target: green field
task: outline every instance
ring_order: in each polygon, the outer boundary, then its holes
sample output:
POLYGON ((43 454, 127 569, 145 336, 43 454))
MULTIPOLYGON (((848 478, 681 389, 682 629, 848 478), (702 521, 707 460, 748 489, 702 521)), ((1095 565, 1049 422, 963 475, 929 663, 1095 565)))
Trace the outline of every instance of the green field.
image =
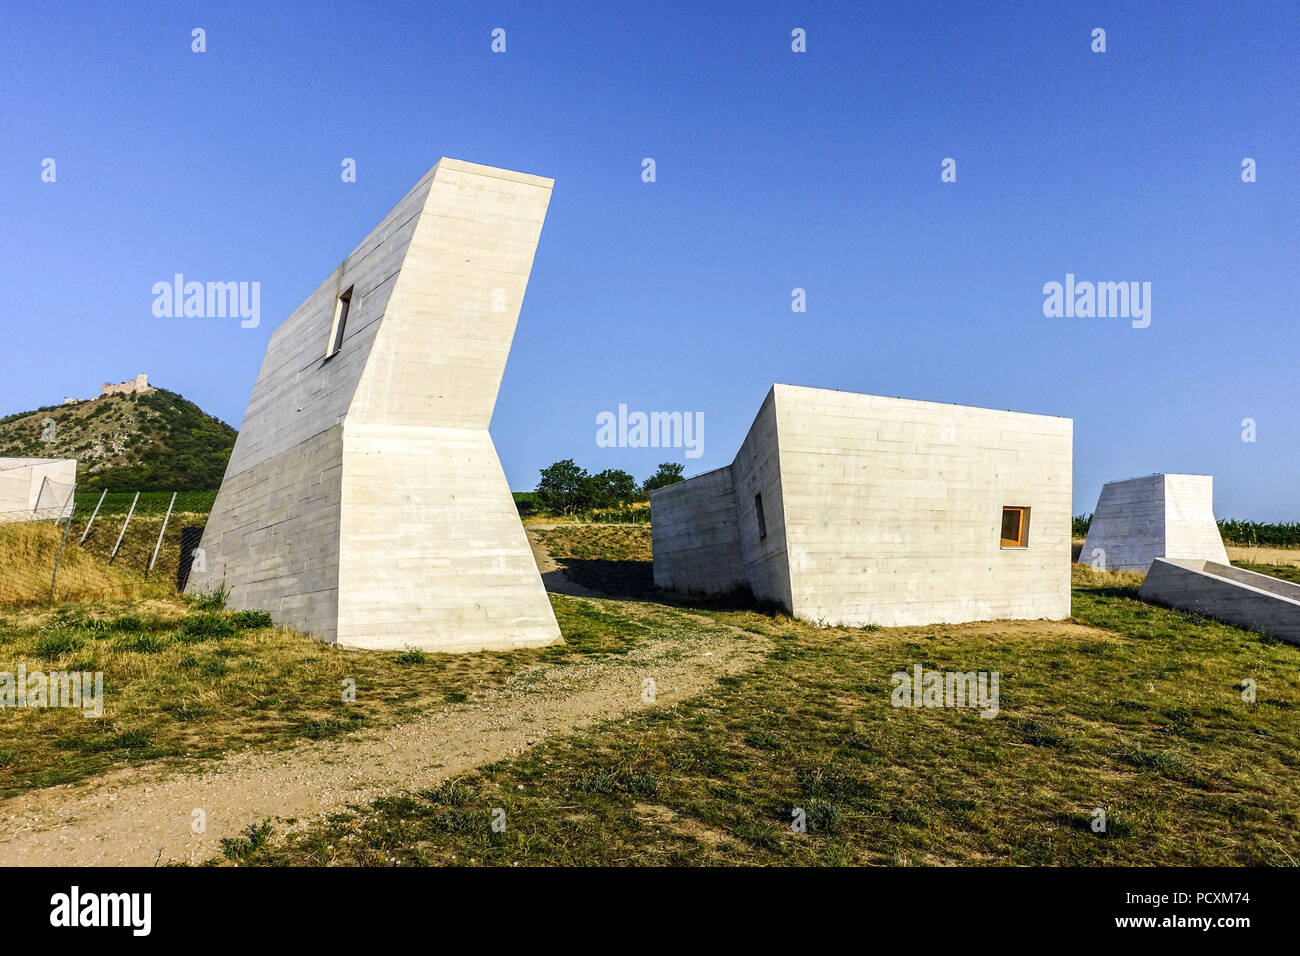
MULTIPOLYGON (((1136 576, 1103 575, 1076 569, 1073 623, 1020 622, 878 630, 812 627, 788 618, 745 611, 706 611, 719 621, 771 637, 776 647, 761 665, 676 708, 647 711, 584 733, 547 741, 524 758, 495 764, 431 790, 393 796, 280 839, 273 829, 257 845, 233 845, 228 852, 248 863, 283 864, 598 864, 1080 864, 1293 865, 1300 855, 1300 649, 1136 600, 1136 576), (890 674, 917 663, 933 669, 995 669, 1002 674, 1000 715, 994 720, 951 709, 912 710, 890 706, 890 674), (498 806, 512 825, 498 834, 486 824, 498 806), (1247 677, 1259 687, 1256 703, 1244 702, 1241 687, 1247 677), (807 832, 793 831, 794 810, 804 810, 807 832), (1104 834, 1091 829, 1098 808, 1108 817, 1104 834)), ((633 604, 585 602, 584 608, 614 633, 631 624, 633 604)), ((587 545, 607 552, 618 548, 599 541, 587 545)))
MULTIPOLYGON (((754 662, 670 705, 647 707, 584 728, 544 735, 524 754, 490 763, 431 788, 396 793, 291 829, 277 819, 227 842, 222 860, 258 865, 460 865, 839 864, 1294 865, 1300 854, 1300 648, 1136 599, 1140 576, 1075 568, 1072 620, 883 629, 818 627, 736 601, 702 605, 652 590, 646 526, 585 524, 538 529, 539 538, 572 579, 609 598, 551 596, 567 645, 502 654, 428 655, 418 652, 340 652, 260 619, 169 597, 18 610, 0 616, 0 670, 35 666, 104 670, 115 703, 111 721, 97 722, 54 710, 23 712, 0 733, 0 790, 9 795, 137 765, 192 767, 239 748, 281 749, 322 738, 343 749, 354 732, 375 731, 516 683, 540 665, 585 666, 634 654, 649 641, 686 640, 692 628, 762 643, 754 662), (999 712, 990 720, 969 709, 893 707, 891 675, 919 665, 928 670, 999 673, 999 712), (351 674, 366 691, 352 708, 336 703, 339 678, 351 674), (499 810, 508 824, 499 833, 490 825, 499 810)), ((1300 571, 1263 565, 1255 569, 1294 578, 1300 571)))

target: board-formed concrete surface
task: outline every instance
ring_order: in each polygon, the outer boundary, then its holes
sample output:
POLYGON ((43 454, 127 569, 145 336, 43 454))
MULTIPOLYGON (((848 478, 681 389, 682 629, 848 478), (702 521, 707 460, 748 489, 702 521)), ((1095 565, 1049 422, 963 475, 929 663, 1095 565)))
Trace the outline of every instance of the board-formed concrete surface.
POLYGON ((75 506, 74 499, 77 459, 31 458, 0 458, 0 523, 36 520, 60 520, 70 516, 75 506))
POLYGON ((1200 559, 1171 559, 1157 558, 1153 562, 1139 593, 1143 600, 1198 614, 1294 643, 1300 644, 1300 585, 1222 563, 1200 559))
POLYGON ((717 594, 747 585, 757 598, 771 600, 802 619, 825 624, 899 626, 1001 619, 1064 619, 1070 615, 1070 550, 1073 423, 1070 419, 775 384, 769 392, 733 464, 655 491, 651 497, 655 585, 690 593, 717 594), (1030 509, 1026 546, 1002 546, 1003 507, 1030 509))
POLYGON ((550 179, 442 158, 344 261, 273 334, 202 542, 202 570, 197 563, 185 590, 195 594, 227 585, 230 607, 266 609, 277 622, 349 647, 459 651, 545 645, 562 639, 488 429, 554 182, 550 179), (347 298, 340 348, 335 348, 347 298))
POLYGON ((1227 564, 1228 558, 1213 512, 1213 477, 1207 475, 1156 474, 1106 483, 1102 490, 1078 561, 1105 570, 1147 570, 1155 558, 1204 559, 1227 564))

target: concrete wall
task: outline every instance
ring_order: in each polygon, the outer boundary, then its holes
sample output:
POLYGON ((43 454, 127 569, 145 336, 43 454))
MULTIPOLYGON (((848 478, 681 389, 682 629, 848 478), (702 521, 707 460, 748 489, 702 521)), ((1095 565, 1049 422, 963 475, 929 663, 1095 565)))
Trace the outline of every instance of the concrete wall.
POLYGON ((654 562, 654 582, 657 587, 688 593, 723 593, 749 584, 741 553, 737 520, 736 494, 730 465, 654 491, 651 495, 651 525, 654 562))
POLYGON ((1228 558, 1213 514, 1212 497, 1213 478, 1205 475, 1157 474, 1107 483, 1102 490, 1078 561, 1112 570, 1147 570, 1156 557, 1201 558, 1227 563, 1228 558))
POLYGON ((1072 423, 1070 419, 779 385, 774 389, 780 433, 781 474, 793 586, 793 612, 801 618, 833 624, 894 626, 1014 618, 1061 619, 1069 616, 1072 461, 1072 423), (1029 507, 1028 547, 1004 548, 1000 543, 1003 506, 1029 507))
POLYGON ((204 539, 209 573, 192 575, 187 591, 205 590, 225 580, 235 607, 262 607, 280 622, 350 646, 458 651, 554 643, 561 637, 488 431, 553 181, 443 158, 273 336, 204 539), (341 351, 327 357, 339 294, 354 290, 341 351))
POLYGON ((1070 614, 1069 559, 1073 423, 1068 419, 777 385, 768 395, 732 466, 653 493, 652 506, 656 584, 704 592, 729 589, 736 572, 726 555, 733 539, 739 544, 745 579, 757 596, 771 598, 804 619, 834 624, 890 626, 1010 618, 1065 618, 1070 614), (1028 547, 1011 549, 999 544, 1003 506, 1030 507, 1028 547), (760 539, 754 497, 761 493, 768 535, 760 539), (734 497, 734 532, 725 506, 734 497))
POLYGON ((1227 565, 1229 559, 1213 511, 1213 476, 1204 475, 1165 474, 1165 557, 1177 559, 1184 558, 1202 558, 1227 565))
POLYGON ((770 391, 732 465, 654 491, 651 495, 651 519, 655 586, 687 593, 720 594, 747 587, 756 597, 790 607, 790 578, 782 497, 774 395, 770 391), (760 533, 756 497, 761 495, 766 535, 760 533))
POLYGON ((76 459, 17 458, 0 458, 0 523, 34 520, 56 520, 68 517, 75 508, 76 459))
POLYGON ((1164 528, 1165 524, 1164 475, 1157 474, 1148 476, 1106 483, 1101 491, 1078 562, 1110 570, 1146 570, 1154 558, 1164 555, 1164 528))
POLYGON ((738 533, 746 576, 754 597, 775 602, 790 609, 792 600, 792 579, 783 484, 781 443, 775 388, 769 392, 736 456, 733 467, 736 492, 738 533), (761 539, 755 497, 761 494, 767 535, 761 539))
POLYGON ((1282 640, 1300 644, 1300 585, 1234 567, 1227 564, 1199 559, 1154 559, 1140 591, 1140 597, 1144 600, 1199 614, 1266 634, 1282 640))

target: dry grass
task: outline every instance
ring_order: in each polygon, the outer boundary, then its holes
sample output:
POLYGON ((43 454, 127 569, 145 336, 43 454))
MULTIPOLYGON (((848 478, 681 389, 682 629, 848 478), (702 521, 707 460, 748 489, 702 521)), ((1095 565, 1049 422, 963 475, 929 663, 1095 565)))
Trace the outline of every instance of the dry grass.
POLYGON ((1072 586, 1077 587, 1131 589, 1135 594, 1145 578, 1145 572, 1133 571, 1102 571, 1093 568, 1089 565, 1076 563, 1072 565, 1072 586))
MULTIPOLYGON (((49 601, 53 568, 65 527, 46 521, 0 525, 0 604, 10 606, 49 601)), ((98 555, 77 547, 78 529, 72 528, 60 559, 54 595, 57 601, 75 601, 107 596, 128 597, 163 597, 174 593, 174 586, 157 576, 151 580, 125 562, 110 564, 98 555)))
MULTIPOLYGON (((244 862, 268 864, 710 865, 769 864, 1291 865, 1299 858, 1300 649, 1133 599, 1139 575, 1101 574, 1076 570, 1074 622, 1009 621, 892 629, 817 628, 788 618, 741 611, 706 612, 717 622, 765 635, 776 645, 765 662, 692 699, 542 742, 522 757, 492 764, 432 790, 392 796, 251 848, 244 862), (930 670, 999 671, 1001 711, 995 720, 952 708, 898 709, 891 704, 892 674, 919 664, 930 670), (492 807, 503 807, 510 826, 500 834, 489 827, 492 807), (1258 683, 1258 701, 1242 700, 1244 679, 1258 683), (1106 832, 1091 829, 1096 809, 1106 812, 1106 832), (790 826, 797 809, 806 815, 806 834, 790 826)), ((591 609, 635 609, 650 618, 669 610, 652 603, 590 601, 591 609)))
POLYGON ((1230 561, 1234 564, 1269 565, 1280 565, 1300 567, 1300 548, 1261 547, 1228 545, 1227 550, 1230 561))

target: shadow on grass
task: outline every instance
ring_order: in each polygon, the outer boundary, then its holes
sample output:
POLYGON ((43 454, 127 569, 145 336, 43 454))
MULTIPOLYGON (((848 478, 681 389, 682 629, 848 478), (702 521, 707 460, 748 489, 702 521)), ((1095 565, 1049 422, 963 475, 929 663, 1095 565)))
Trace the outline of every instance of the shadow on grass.
POLYGON ((750 611, 770 615, 786 612, 777 602, 756 598, 748 587, 739 587, 721 594, 691 594, 659 589, 654 584, 652 563, 645 561, 566 558, 557 558, 561 574, 576 584, 606 599, 655 603, 670 607, 716 611, 750 611))

